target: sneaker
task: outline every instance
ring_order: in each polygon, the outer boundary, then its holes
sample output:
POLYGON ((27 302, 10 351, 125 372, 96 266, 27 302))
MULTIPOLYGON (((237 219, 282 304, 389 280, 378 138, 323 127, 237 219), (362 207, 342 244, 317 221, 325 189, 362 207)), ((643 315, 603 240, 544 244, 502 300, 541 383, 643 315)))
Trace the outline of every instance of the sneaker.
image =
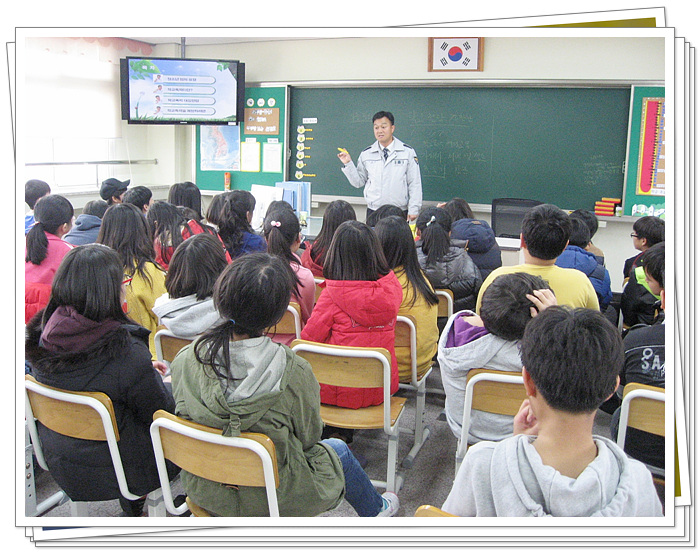
POLYGON ((398 511, 399 507, 399 501, 398 496, 394 493, 390 492, 386 492, 382 494, 383 506, 381 511, 377 515, 377 517, 392 517, 396 515, 398 511))

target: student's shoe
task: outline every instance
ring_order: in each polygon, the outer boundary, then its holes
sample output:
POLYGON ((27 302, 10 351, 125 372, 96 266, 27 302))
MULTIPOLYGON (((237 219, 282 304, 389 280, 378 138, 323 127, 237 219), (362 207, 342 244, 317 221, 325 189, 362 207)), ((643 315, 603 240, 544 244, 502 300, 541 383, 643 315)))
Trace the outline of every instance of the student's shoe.
POLYGON ((391 517, 395 516, 398 511, 399 507, 399 501, 398 496, 394 493, 390 492, 386 492, 382 494, 383 506, 382 510, 377 514, 377 517, 391 517))
POLYGON ((119 502, 122 509, 121 517, 141 517, 145 515, 143 510, 147 496, 144 496, 139 499, 133 501, 120 496, 119 498, 119 502))

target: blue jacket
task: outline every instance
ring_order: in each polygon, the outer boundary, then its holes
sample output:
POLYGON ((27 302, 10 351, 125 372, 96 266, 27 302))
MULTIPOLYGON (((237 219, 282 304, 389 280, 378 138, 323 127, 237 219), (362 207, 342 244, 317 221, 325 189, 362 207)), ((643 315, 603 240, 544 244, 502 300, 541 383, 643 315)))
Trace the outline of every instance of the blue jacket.
POLYGON ((564 268, 572 268, 583 272, 590 280, 597 294, 601 310, 604 311, 612 300, 611 281, 608 270, 598 262, 596 256, 580 247, 569 245, 556 260, 555 265, 564 268))
POLYGON ((80 245, 95 243, 100 229, 102 220, 98 217, 93 215, 81 214, 76 219, 71 230, 62 238, 67 242, 77 246, 80 245))
POLYGON ((453 222, 451 237, 453 240, 466 242, 466 249, 472 260, 479 270, 483 281, 494 269, 502 266, 501 252, 496 240, 494 232, 486 221, 471 219, 461 219, 453 222))

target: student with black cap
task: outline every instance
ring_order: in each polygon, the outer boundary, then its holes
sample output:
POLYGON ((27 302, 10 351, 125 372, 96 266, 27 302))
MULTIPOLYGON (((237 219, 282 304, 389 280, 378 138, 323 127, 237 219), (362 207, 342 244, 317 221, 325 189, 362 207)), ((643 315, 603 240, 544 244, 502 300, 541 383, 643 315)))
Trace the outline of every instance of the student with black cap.
POLYGON ((100 195, 110 206, 117 203, 122 203, 122 196, 126 191, 131 180, 122 181, 114 178, 109 178, 102 182, 100 190, 100 195))

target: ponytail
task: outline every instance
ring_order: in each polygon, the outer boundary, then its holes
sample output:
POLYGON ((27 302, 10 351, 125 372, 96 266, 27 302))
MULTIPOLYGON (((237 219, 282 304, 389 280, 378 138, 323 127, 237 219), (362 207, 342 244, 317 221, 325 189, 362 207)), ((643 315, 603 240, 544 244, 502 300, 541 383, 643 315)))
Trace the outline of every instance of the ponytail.
POLYGON ((26 235, 26 252, 25 261, 37 265, 41 264, 48 255, 48 240, 46 233, 56 235, 60 226, 71 222, 74 212, 73 206, 65 197, 58 195, 48 195, 41 198, 35 205, 35 215, 36 223, 26 235))
POLYGON ((444 209, 438 208, 427 208, 417 218, 416 225, 421 234, 422 250, 426 256, 427 264, 438 262, 448 253, 451 242, 450 235, 452 219, 450 215, 444 209))

